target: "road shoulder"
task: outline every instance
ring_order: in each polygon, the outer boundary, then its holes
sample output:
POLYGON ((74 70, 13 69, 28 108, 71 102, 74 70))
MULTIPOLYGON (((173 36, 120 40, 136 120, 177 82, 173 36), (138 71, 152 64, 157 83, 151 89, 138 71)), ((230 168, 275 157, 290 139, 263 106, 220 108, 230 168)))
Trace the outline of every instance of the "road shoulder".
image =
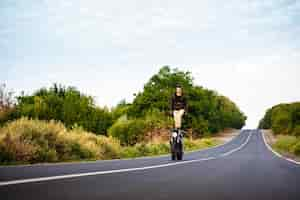
POLYGON ((215 136, 214 137, 220 144, 224 144, 231 141, 234 138, 239 135, 241 130, 232 129, 228 129, 226 130, 222 131, 224 132, 219 133, 215 136))
POLYGON ((289 152, 285 151, 280 151, 274 148, 274 144, 278 141, 278 137, 274 135, 272 131, 270 130, 260 130, 262 131, 265 142, 268 147, 273 153, 279 157, 280 157, 286 160, 300 165, 300 157, 297 156, 289 152))

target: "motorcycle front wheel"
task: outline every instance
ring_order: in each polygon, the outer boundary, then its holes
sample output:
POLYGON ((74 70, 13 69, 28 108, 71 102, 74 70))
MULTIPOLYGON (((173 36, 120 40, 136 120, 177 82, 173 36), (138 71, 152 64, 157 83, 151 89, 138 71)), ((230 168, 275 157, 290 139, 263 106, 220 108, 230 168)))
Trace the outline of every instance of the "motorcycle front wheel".
POLYGON ((177 154, 177 160, 182 160, 183 156, 183 152, 182 151, 178 151, 177 154))

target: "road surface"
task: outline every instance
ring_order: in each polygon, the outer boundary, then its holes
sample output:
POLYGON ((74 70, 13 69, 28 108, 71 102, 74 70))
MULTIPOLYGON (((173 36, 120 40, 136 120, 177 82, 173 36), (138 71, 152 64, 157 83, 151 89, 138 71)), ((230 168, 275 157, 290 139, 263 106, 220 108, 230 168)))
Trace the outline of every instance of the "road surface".
POLYGON ((261 132, 257 130, 243 130, 237 137, 225 145, 210 149, 186 154, 183 161, 177 162, 171 161, 169 156, 124 160, 102 161, 74 164, 62 164, 8 167, 0 167, 0 199, 64 199, 95 199, 99 200, 112 199, 124 199, 137 200, 146 199, 152 200, 165 199, 180 200, 185 199, 189 200, 196 199, 226 199, 231 200, 235 199, 244 200, 251 199, 294 200, 300 200, 300 165, 285 160, 276 156, 265 146, 261 132))

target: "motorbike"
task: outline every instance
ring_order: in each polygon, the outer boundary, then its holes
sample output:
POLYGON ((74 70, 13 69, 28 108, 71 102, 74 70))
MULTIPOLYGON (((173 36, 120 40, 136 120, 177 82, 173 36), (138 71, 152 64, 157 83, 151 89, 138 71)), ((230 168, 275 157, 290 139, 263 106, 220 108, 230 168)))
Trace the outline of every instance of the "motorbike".
POLYGON ((183 153, 184 155, 183 148, 183 141, 184 131, 179 129, 177 130, 172 130, 171 133, 170 143, 171 155, 171 159, 174 160, 182 160, 183 158, 183 153))

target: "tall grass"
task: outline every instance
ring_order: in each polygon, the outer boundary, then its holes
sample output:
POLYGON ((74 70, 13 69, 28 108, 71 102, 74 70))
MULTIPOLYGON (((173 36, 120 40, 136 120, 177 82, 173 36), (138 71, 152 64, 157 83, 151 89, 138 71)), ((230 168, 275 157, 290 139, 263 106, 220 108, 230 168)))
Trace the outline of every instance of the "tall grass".
POLYGON ((283 153, 286 152, 294 154, 298 156, 300 156, 300 138, 295 136, 283 135, 279 135, 278 137, 277 135, 277 140, 273 146, 278 151, 283 153))
POLYGON ((0 163, 16 163, 20 162, 25 163, 50 162, 65 161, 83 159, 106 159, 117 158, 119 157, 121 148, 118 140, 110 137, 98 136, 92 133, 86 132, 80 128, 76 128, 72 130, 67 130, 63 124, 59 122, 51 121, 50 122, 37 120, 32 120, 25 118, 20 119, 9 123, 0 129, 0 163))

